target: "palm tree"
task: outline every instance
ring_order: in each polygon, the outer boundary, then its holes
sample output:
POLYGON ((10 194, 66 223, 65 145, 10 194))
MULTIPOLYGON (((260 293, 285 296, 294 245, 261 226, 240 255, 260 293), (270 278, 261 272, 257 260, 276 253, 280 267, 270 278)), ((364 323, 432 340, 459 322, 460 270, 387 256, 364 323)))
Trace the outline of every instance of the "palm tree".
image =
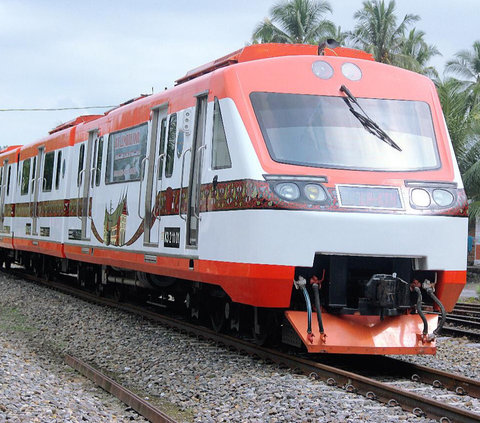
POLYGON ((384 0, 370 0, 363 2, 363 8, 354 13, 354 17, 358 22, 355 27, 353 33, 350 33, 350 37, 355 43, 359 47, 373 55, 376 61, 389 64, 396 64, 405 60, 405 58, 399 56, 404 33, 407 27, 421 18, 417 15, 407 14, 397 27, 397 18, 395 14, 396 2, 392 0, 386 5, 384 0))
POLYGON ((332 22, 322 18, 328 12, 333 12, 330 3, 326 0, 284 0, 272 7, 269 13, 272 18, 266 18, 255 27, 252 38, 254 43, 265 42, 290 43, 317 43, 322 37, 327 38, 327 34, 335 33, 335 28, 332 22))
POLYGON ((456 59, 448 61, 446 65, 446 71, 456 74, 479 87, 480 87, 480 41, 475 41, 473 45, 473 51, 463 50, 455 54, 456 59))
POLYGON ((452 78, 448 78, 442 81, 438 78, 435 82, 450 136, 468 197, 471 201, 469 205, 470 217, 473 218, 480 217, 480 104, 478 100, 478 94, 474 91, 465 89, 465 83, 452 78))
POLYGON ((432 66, 428 66, 428 63, 432 57, 440 55, 441 54, 435 45, 428 45, 424 39, 425 35, 425 32, 413 28, 409 33, 407 37, 403 36, 400 45, 400 53, 398 56, 399 61, 404 60, 403 68, 415 71, 419 73, 423 74, 432 78, 439 78, 437 70, 432 66))

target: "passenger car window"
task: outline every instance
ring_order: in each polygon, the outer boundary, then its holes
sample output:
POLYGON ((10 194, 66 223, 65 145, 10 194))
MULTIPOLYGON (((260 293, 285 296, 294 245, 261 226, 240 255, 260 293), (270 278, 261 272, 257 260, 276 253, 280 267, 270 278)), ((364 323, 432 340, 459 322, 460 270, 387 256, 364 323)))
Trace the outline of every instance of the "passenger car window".
POLYGON ((103 154, 103 137, 100 137, 98 141, 97 160, 96 164, 95 181, 95 185, 98 186, 100 185, 101 172, 102 168, 103 154))
POLYGON ((58 190, 60 185, 60 176, 62 161, 62 152, 60 149, 57 154, 56 170, 55 183, 55 189, 58 190))
POLYGON ((145 123, 138 126, 110 134, 108 140, 105 183, 108 184, 122 182, 136 181, 140 180, 141 174, 142 163, 146 155, 148 128, 148 124, 145 123))
MULTIPOLYGON (((159 156, 165 152, 166 131, 167 123, 167 119, 163 118, 161 122, 160 144, 159 149, 159 156)), ((164 161, 164 157, 162 157, 159 162, 158 177, 159 180, 162 179, 163 167, 164 161)))
POLYGON ((7 186, 7 196, 9 195, 10 191, 11 174, 11 167, 13 166, 9 165, 8 168, 7 186))
POLYGON ((84 160, 85 144, 82 144, 80 148, 79 157, 78 167, 77 176, 77 186, 80 186, 81 178, 80 180, 80 175, 84 167, 84 160))
POLYGON ((43 185, 42 183, 43 191, 46 192, 51 191, 52 187, 53 178, 53 174, 54 158, 55 154, 54 152, 50 152, 45 155, 44 169, 43 176, 43 185))
POLYGON ((22 171, 21 188, 21 195, 25 195, 28 194, 29 187, 30 169, 31 163, 31 159, 25 159, 23 163, 22 171))
POLYGON ((168 137, 167 152, 166 156, 165 175, 167 177, 171 177, 173 173, 174 161, 174 157, 176 137, 177 120, 177 116, 178 115, 174 114, 169 117, 168 137))

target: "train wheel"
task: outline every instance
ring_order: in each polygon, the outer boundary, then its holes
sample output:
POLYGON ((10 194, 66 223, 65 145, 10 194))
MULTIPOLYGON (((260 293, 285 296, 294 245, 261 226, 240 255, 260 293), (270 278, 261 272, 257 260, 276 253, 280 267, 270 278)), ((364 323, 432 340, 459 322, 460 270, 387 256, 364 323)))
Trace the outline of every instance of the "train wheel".
POLYGON ((32 268, 34 276, 41 278, 43 277, 43 261, 41 256, 35 254, 32 259, 32 268))
POLYGON ((212 297, 210 316, 212 327, 216 333, 225 331, 227 324, 230 312, 230 303, 225 299, 212 297))
POLYGON ((273 320, 274 321, 272 314, 266 309, 258 307, 254 307, 253 332, 254 341, 257 345, 264 346, 269 345, 272 341, 273 320))
POLYGON ((115 301, 119 302, 123 302, 125 299, 126 290, 124 286, 120 284, 114 284, 114 286, 112 288, 112 297, 115 301))
POLYGON ((93 278, 92 276, 93 282, 93 288, 94 294, 98 297, 102 297, 105 293, 105 286, 102 282, 102 274, 100 270, 94 267, 93 272, 93 278))

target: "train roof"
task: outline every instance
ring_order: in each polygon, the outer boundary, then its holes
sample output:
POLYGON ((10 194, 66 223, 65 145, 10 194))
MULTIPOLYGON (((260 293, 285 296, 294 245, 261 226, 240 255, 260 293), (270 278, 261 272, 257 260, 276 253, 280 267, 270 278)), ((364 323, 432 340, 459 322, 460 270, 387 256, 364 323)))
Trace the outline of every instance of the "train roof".
POLYGON ((247 46, 234 52, 201 66, 188 71, 186 75, 174 82, 178 85, 218 69, 235 64, 269 58, 286 56, 313 55, 347 57, 375 61, 372 55, 363 51, 344 47, 329 48, 316 45, 298 44, 289 44, 267 43, 265 44, 258 44, 247 46))

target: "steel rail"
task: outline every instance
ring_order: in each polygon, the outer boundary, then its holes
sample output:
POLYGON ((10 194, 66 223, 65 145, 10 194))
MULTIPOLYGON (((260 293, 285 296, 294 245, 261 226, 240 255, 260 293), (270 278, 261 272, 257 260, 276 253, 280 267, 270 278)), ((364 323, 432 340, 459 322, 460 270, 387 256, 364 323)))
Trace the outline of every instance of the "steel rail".
POLYGON ((450 323, 457 324, 461 325, 468 326, 475 329, 480 329, 480 319, 476 318, 472 318, 477 320, 472 320, 465 317, 461 318, 457 316, 447 315, 446 323, 450 323))
POLYGON ((348 392, 359 394, 373 400, 377 400, 390 406, 398 406, 418 416, 427 416, 445 422, 458 422, 467 423, 480 422, 480 415, 467 410, 454 407, 449 405, 375 380, 362 375, 280 352, 261 347, 240 339, 217 333, 209 329, 161 315, 137 306, 130 305, 99 297, 81 290, 27 275, 21 274, 21 276, 86 299, 139 315, 162 324, 193 335, 199 338, 211 340, 219 344, 272 362, 281 365, 285 365, 295 370, 299 370, 304 374, 320 379, 332 386, 339 386, 348 392))
POLYGON ((65 363, 92 381, 103 389, 116 397, 124 403, 136 411, 152 423, 175 423, 175 420, 172 419, 167 415, 137 395, 127 389, 112 379, 104 375, 99 371, 82 361, 67 354, 65 358, 65 363))
POLYGON ((456 303, 454 307, 454 309, 471 310, 476 311, 480 311, 480 302, 479 304, 473 303, 456 303))
POLYGON ((419 382, 429 384, 436 388, 444 388, 454 392, 459 395, 467 395, 474 398, 480 398, 480 381, 465 377, 461 375, 431 368, 421 365, 399 359, 383 356, 376 356, 373 358, 368 358, 373 362, 369 365, 381 367, 383 373, 383 369, 392 374, 400 374, 406 378, 415 382, 419 382))
POLYGON ((455 327, 446 327, 444 326, 441 331, 440 334, 453 336, 458 337, 466 337, 474 341, 480 341, 480 333, 474 332, 459 328, 455 327))

